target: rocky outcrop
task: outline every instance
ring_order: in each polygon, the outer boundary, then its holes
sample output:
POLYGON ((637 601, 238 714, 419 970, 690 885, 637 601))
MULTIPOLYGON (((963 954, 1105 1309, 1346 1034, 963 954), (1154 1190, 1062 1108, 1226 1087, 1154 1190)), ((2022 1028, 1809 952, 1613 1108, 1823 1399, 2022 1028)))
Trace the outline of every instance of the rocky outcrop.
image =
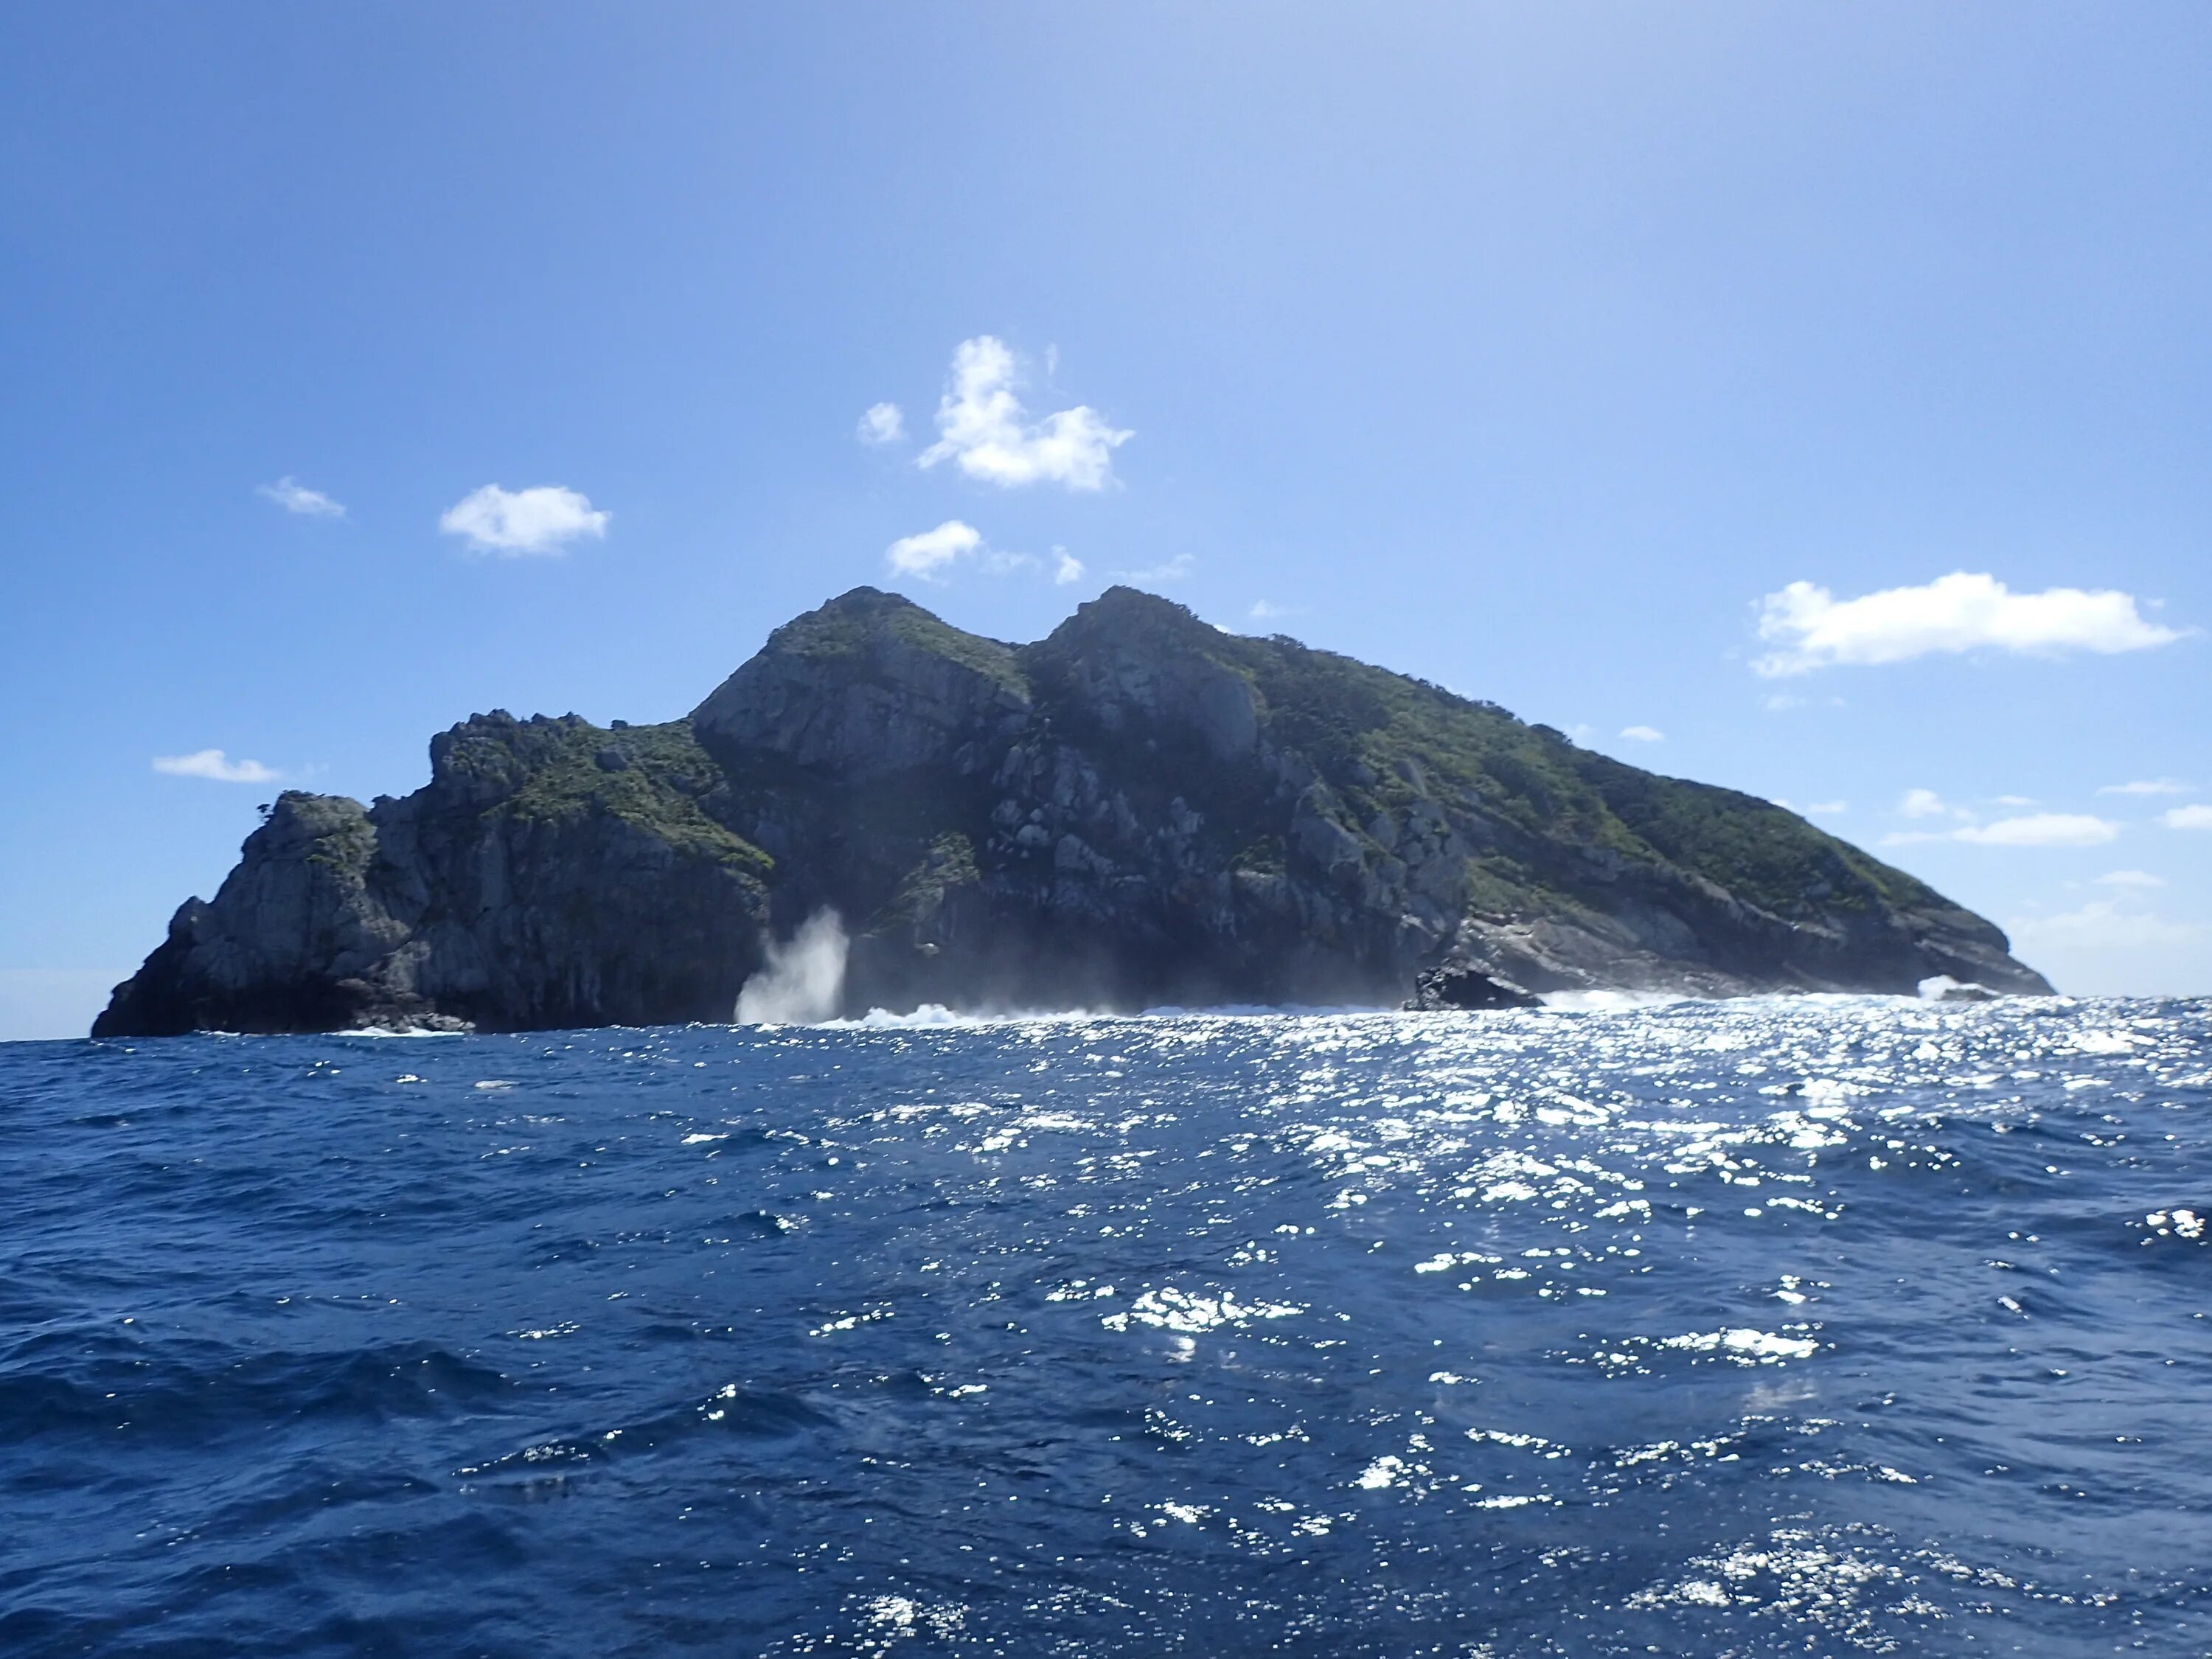
POLYGON ((1487 1011, 1542 1007, 1541 1000, 1517 984, 1485 974, 1462 958, 1423 971, 1416 977, 1414 994, 1404 1006, 1407 1012, 1487 1011))
POLYGON ((902 599, 863 587, 782 627, 687 720, 643 728, 480 715, 434 740, 431 783, 403 800, 285 794, 212 902, 191 901, 100 1022, 101 1034, 460 1022, 500 1029, 727 1018, 764 945, 826 908, 852 929, 848 1006, 1103 1006, 1241 1002, 1397 1005, 1412 988, 1431 1002, 1600 987, 1722 994, 1787 988, 1907 992, 1935 975, 2009 992, 2047 990, 1990 923, 1771 803, 1626 768, 1496 708, 1293 641, 1224 635, 1176 605, 1127 589, 1109 590, 1038 643, 1017 647, 963 633, 902 599))
POLYGON ((167 938, 95 1023, 94 1035, 168 1035, 199 1029, 276 1031, 381 1027, 513 1029, 726 1018, 743 981, 758 963, 771 861, 708 816, 699 798, 726 786, 685 726, 602 731, 574 718, 521 721, 498 712, 473 719, 433 740, 433 781, 412 796, 374 804, 292 791, 281 795, 213 901, 189 900, 172 921, 167 938))

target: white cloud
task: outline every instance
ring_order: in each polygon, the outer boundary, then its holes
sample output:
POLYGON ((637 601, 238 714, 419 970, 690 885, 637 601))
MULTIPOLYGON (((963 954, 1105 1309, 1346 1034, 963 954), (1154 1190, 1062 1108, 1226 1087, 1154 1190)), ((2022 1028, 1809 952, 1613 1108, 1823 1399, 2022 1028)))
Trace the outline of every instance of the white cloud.
POLYGON ((2015 795, 2003 795, 1995 798, 1996 805, 2011 809, 2020 809, 2032 806, 2037 804, 2034 799, 2015 795))
POLYGON ((254 759, 229 760, 222 749, 210 748, 185 755, 155 757, 151 766, 157 774, 200 778, 226 782, 263 783, 277 781, 283 775, 254 759))
POLYGON ((2085 814, 2040 813, 1997 820, 1984 825, 1966 825, 1953 832, 1954 839, 1974 844, 2013 847, 2077 847, 2106 844, 2118 836, 2120 824, 2085 814))
POLYGON ((872 445, 885 445, 898 441, 905 436, 902 412, 896 404, 880 401, 866 410, 858 425, 857 435, 861 442, 872 445))
POLYGON ((2101 787, 2096 793, 2100 795, 2143 796, 2166 796, 2189 793, 2191 787, 2178 780, 2160 779, 2132 781, 2118 785, 2101 787))
POLYGON ((1753 662, 1754 672, 1769 678, 1798 674, 1837 665, 1875 665, 1904 661, 1932 653, 1994 649, 2034 654, 2056 654, 2075 649, 2112 654, 2161 646, 2183 637, 2183 632, 2148 621, 2138 613, 2136 599, 2121 592, 2054 588, 2038 593, 2014 593, 1990 574, 1956 572, 1920 586, 1896 587, 1838 602, 1828 589, 1800 580, 1763 598, 1759 637, 1783 647, 1753 662))
POLYGON ((334 518, 345 516, 345 507, 325 493, 301 485, 288 474, 275 483, 257 486, 256 493, 278 504, 289 513, 304 516, 334 518))
POLYGON ((1909 818, 1920 818, 1956 815, 1964 816, 1959 810, 1949 807, 1935 792, 1925 788, 1911 788, 1905 793, 1897 809, 1900 814, 1909 818))
POLYGON ((934 580, 941 570, 963 556, 974 553, 981 544, 982 537, 975 528, 957 520, 951 520, 932 530, 895 540, 886 550, 886 562, 894 572, 934 580))
POLYGON ((1279 605, 1265 599, 1261 599, 1254 603, 1249 611, 1249 619, 1255 621, 1268 621, 1282 619, 1304 614, 1304 607, 1279 605))
POLYGON ((1813 707, 1844 708, 1849 706, 1847 700, 1840 696, 1832 695, 1817 699, 1796 693, 1778 692, 1763 696, 1760 705, 1770 713, 1784 713, 1813 707))
POLYGON ((560 486, 539 486, 511 492, 493 483, 471 493, 441 516, 441 531, 465 537, 473 550, 511 556, 556 554, 578 538, 603 538, 611 514, 594 508, 585 495, 560 486))
POLYGON ((2179 830, 2212 830, 2212 805, 2197 804, 2170 809, 2160 815, 2160 821, 2166 828, 2179 830))
POLYGON ((1099 490, 1111 477, 1111 452, 1134 434, 1113 428, 1087 405, 1059 411, 1032 425, 1014 392, 1020 376, 1015 355, 1000 339, 986 335, 960 343, 935 420, 940 438, 917 459, 924 469, 950 459, 969 477, 1008 487, 1048 481, 1078 490, 1099 490))
POLYGON ((2040 918, 2019 919, 2011 922, 2009 931, 2016 948, 2040 951, 2059 948, 2097 950, 2136 950, 2188 942, 2199 937, 2203 930, 2193 925, 2172 922, 2144 913, 2124 910, 2112 901, 2095 900, 2076 910, 2040 918))
POLYGON ((1141 569, 1115 572, 1116 579, 1133 583, 1170 583, 1185 580, 1194 573, 1195 561, 1192 555, 1183 552, 1156 566, 1141 569))
POLYGON ((1849 811, 1848 801, 1838 799, 1811 804, 1806 810, 1808 814, 1833 816, 1845 814, 1849 811))
POLYGON ((2163 878, 2141 870, 2124 869, 2113 871, 2095 878, 2098 884, 2130 888, 2158 888, 2166 885, 2163 878))
POLYGON ((2024 848, 2081 847, 2106 844, 2117 837, 2122 827, 2114 822, 2087 815, 2041 813, 1998 820, 1986 824, 1969 824, 1945 832, 1905 832, 1884 837, 1885 845, 1898 845, 1946 840, 1979 845, 2024 848))
MULTIPOLYGON (((1006 576, 1019 572, 1044 573, 1048 562, 1036 555, 993 547, 978 530, 959 520, 949 520, 931 530, 900 538, 887 547, 884 562, 892 573, 935 583, 951 574, 955 567, 963 567, 988 576, 1006 576)), ((1061 547, 1054 547, 1048 567, 1053 582, 1062 586, 1083 579, 1086 567, 1061 547)))
POLYGON ((1657 743, 1664 740, 1664 733, 1656 728, 1644 725, 1632 725, 1622 729, 1619 735, 1623 738, 1643 743, 1657 743))

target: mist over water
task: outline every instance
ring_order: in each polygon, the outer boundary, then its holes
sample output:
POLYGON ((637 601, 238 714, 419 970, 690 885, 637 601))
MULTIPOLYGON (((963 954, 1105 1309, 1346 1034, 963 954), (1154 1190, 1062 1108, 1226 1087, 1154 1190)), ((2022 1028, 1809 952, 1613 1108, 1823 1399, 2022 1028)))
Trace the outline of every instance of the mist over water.
POLYGON ((616 1030, 412 1041, 325 1036, 9 1045, 0 1062, 0 1653, 27 1656, 1103 1656, 2201 1655, 2211 1648, 2212 1014, 2203 1003, 1802 999, 1494 1015, 1190 1016, 616 1030))
POLYGON ((817 1024, 832 1018, 840 1010, 850 941, 836 912, 825 909, 811 915, 787 942, 766 944, 763 967, 744 983, 737 1002, 734 1017, 737 1024, 817 1024))

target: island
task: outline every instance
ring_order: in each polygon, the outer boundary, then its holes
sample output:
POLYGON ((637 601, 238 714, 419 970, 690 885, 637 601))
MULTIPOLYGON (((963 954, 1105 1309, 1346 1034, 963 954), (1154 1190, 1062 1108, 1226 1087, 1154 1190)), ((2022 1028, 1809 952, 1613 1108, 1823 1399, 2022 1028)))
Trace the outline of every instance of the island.
POLYGON ((814 1012, 1136 1010, 1167 1006, 1510 1007, 1560 991, 1910 993, 1933 978, 1993 994, 2049 994, 1994 925, 1774 803, 1629 767, 1488 703, 1291 640, 1230 635, 1159 596, 1113 587, 1035 643, 1014 646, 961 631, 903 597, 860 586, 786 624, 686 718, 653 726, 480 714, 432 739, 430 782, 405 798, 281 794, 211 902, 191 897, 94 1024, 94 1036, 382 1029, 509 1030, 730 1020, 764 971, 790 973, 795 940, 833 940, 836 960, 814 977, 814 1012))

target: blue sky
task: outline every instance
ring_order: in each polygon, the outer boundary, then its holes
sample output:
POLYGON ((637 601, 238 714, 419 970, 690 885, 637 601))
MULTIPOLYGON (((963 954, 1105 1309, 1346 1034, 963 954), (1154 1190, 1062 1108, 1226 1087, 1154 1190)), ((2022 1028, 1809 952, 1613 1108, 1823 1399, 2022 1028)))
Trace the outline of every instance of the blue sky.
POLYGON ((2086 5, 552 7, 507 4, 15 7, 0 17, 0 475, 5 516, 0 1036, 79 1030, 188 893, 210 894, 276 787, 398 794, 424 781, 428 736, 477 709, 664 720, 690 708, 784 618, 861 581, 901 588, 966 628, 1027 640, 1123 572, 1231 628, 1286 632, 1488 697, 1639 763, 1784 799, 1999 921, 2068 990, 2212 992, 2211 637, 2212 10, 2193 3, 2086 5))

